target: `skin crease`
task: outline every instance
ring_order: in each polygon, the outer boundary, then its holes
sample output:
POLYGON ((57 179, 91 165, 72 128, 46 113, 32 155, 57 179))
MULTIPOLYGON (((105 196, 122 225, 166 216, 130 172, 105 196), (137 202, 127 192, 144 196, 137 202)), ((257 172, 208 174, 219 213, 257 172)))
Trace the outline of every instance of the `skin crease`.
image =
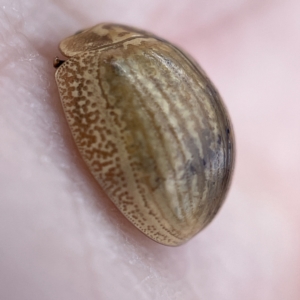
POLYGON ((300 145, 299 96, 300 4, 298 0, 278 1, 227 0, 220 3, 204 1, 126 1, 77 1, 0 0, 0 142, 0 299, 67 299, 183 299, 187 300, 208 299, 218 300, 229 299, 295 300, 300 298, 299 183, 300 145), (150 30, 184 48, 196 58, 218 88, 228 108, 234 124, 237 143, 237 161, 233 183, 225 204, 216 218, 204 231, 182 247, 171 248, 156 244, 133 227, 117 210, 99 188, 80 159, 64 118, 54 78, 53 59, 59 52, 57 47, 60 40, 81 29, 104 21, 123 23, 150 30))

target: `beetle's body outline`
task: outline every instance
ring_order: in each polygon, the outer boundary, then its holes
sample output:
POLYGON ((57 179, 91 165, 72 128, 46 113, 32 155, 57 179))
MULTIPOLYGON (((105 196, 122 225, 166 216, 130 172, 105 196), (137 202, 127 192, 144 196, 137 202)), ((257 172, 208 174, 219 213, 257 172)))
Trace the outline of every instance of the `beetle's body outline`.
POLYGON ((215 88, 201 68, 181 50, 175 46, 149 33, 125 26, 113 24, 100 24, 63 40, 60 45, 61 52, 69 58, 65 62, 56 59, 56 79, 65 114, 76 144, 86 164, 107 195, 130 221, 150 238, 162 244, 176 246, 184 243, 206 226, 212 219, 222 205, 231 180, 234 162, 234 138, 230 120, 221 98, 215 88))

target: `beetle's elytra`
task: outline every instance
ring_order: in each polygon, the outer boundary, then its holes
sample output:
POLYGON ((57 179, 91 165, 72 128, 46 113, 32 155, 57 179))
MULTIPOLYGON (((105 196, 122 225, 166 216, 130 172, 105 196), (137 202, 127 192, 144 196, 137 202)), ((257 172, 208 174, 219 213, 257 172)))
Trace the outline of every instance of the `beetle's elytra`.
POLYGON ((60 50, 68 59, 64 62, 56 59, 55 66, 57 70, 55 75, 64 111, 77 146, 89 169, 102 188, 123 214, 138 228, 150 238, 162 244, 173 246, 183 244, 205 227, 213 218, 222 204, 232 176, 234 157, 234 139, 229 117, 218 92, 202 70, 194 61, 175 46, 144 31, 125 26, 113 24, 100 24, 65 39, 60 43, 60 50))

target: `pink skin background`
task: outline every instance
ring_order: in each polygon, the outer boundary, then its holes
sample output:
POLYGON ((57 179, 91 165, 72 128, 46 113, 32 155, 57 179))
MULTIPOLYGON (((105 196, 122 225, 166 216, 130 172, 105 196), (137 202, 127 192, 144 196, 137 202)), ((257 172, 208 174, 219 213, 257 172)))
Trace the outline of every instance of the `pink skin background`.
POLYGON ((229 0, 215 1, 199 0, 147 1, 95 0, 74 1, 68 0, 0 0, 0 253, 0 300, 79 300, 83 299, 96 300, 135 299, 144 300, 241 300, 300 300, 300 95, 300 0, 229 0), (136 26, 151 31, 181 46, 194 56, 210 76, 224 98, 233 121, 237 144, 236 168, 230 192, 224 205, 214 221, 201 233, 185 245, 177 248, 164 247, 150 240, 133 227, 117 210, 94 181, 78 154, 64 118, 54 78, 53 59, 59 52, 57 46, 61 39, 81 29, 104 21, 116 22, 136 26))

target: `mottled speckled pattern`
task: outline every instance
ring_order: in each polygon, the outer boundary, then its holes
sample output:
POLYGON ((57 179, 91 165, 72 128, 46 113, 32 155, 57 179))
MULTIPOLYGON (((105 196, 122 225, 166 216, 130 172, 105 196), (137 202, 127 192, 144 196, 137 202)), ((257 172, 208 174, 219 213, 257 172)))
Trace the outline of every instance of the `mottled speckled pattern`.
POLYGON ((184 243, 197 233, 211 221, 223 202, 232 174, 234 155, 232 130, 228 116, 218 93, 201 69, 177 48, 168 43, 142 31, 119 25, 101 24, 61 41, 60 48, 63 53, 70 58, 57 69, 56 78, 65 114, 77 146, 84 160, 95 178, 109 197, 129 220, 150 238, 165 245, 175 246, 184 243))

